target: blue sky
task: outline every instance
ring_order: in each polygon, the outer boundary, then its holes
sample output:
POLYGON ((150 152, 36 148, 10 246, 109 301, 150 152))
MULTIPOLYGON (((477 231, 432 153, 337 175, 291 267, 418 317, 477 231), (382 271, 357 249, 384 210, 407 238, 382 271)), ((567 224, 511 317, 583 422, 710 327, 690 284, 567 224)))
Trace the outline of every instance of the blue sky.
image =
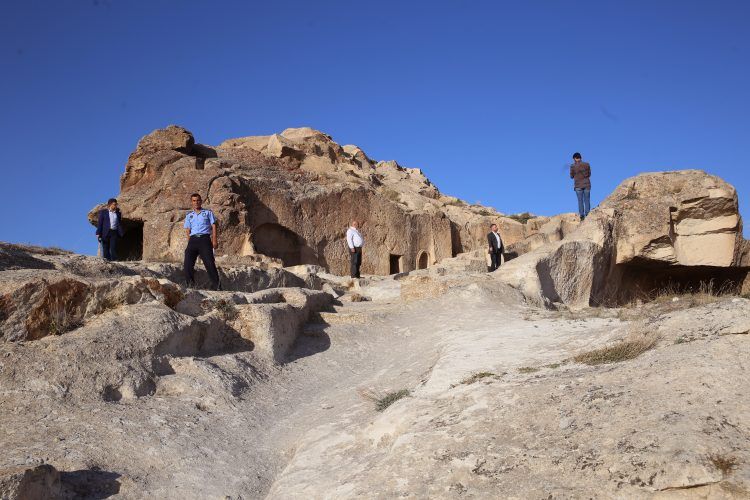
POLYGON ((356 143, 375 159, 395 159, 405 166, 422 168, 443 192, 496 207, 499 211, 550 214, 576 210, 575 197, 564 167, 575 150, 593 165, 592 205, 598 203, 623 179, 643 171, 702 168, 737 186, 743 215, 750 215, 750 134, 750 1, 498 1, 258 2, 240 1, 6 0, 0 22, 0 136, 3 142, 2 180, 5 223, 0 224, 0 240, 58 246, 93 254, 97 244, 85 215, 92 206, 117 193, 126 158, 142 135, 174 122, 191 130, 199 143, 216 144, 229 137, 275 133, 291 126, 309 126, 325 131, 341 144, 356 143))

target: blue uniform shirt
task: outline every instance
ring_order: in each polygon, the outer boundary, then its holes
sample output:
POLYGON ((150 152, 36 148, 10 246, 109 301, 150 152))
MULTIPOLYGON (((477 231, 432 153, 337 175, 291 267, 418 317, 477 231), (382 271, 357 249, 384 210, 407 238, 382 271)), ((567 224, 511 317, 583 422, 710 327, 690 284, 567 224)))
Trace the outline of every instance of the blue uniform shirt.
POLYGON ((184 228, 190 228, 190 236, 198 234, 211 234, 212 230, 211 225, 216 223, 216 220, 211 210, 201 209, 197 214, 193 209, 187 214, 185 219, 184 228))

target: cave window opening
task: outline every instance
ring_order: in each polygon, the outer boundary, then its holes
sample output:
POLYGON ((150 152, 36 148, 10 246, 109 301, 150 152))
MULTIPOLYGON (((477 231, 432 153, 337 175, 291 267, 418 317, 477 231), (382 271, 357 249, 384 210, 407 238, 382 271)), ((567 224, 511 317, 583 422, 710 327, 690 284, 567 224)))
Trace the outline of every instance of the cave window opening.
POLYGON ((285 267, 298 265, 302 263, 301 257, 302 243, 302 239, 296 233, 285 227, 274 223, 267 223, 259 226, 253 231, 252 240, 256 252, 271 257, 280 259, 285 267))
POLYGON ((420 269, 426 269, 428 266, 428 256, 427 252, 421 252, 418 258, 417 268, 420 269))

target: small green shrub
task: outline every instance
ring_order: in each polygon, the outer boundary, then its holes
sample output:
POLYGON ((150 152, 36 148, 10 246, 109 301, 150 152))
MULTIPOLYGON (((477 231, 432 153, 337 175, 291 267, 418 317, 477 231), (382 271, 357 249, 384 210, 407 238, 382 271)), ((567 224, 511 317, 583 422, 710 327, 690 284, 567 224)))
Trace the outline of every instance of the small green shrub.
POLYGON ((506 217, 517 221, 523 224, 525 224, 531 219, 535 217, 534 215, 528 212, 523 212, 525 213, 514 214, 506 216, 506 217))

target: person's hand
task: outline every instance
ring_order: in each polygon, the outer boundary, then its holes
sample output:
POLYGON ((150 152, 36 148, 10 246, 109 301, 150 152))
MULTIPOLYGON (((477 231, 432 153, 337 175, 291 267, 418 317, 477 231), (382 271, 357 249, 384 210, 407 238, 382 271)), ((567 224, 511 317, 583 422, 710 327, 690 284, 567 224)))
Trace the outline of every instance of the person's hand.
POLYGON ((212 240, 212 245, 213 249, 218 249, 218 241, 216 240, 212 240))

